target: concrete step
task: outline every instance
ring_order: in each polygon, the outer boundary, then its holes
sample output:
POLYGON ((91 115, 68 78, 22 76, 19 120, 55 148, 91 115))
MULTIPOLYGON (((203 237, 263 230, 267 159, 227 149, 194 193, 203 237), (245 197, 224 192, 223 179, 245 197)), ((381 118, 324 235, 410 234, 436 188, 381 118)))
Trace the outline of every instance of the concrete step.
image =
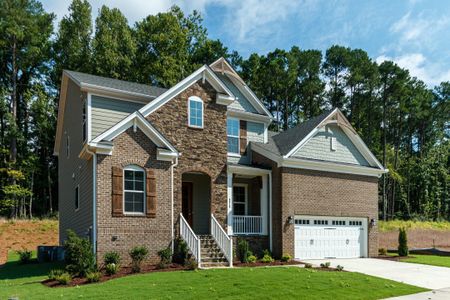
POLYGON ((229 267, 229 263, 227 262, 202 262, 201 265, 202 268, 212 268, 225 267, 229 267))

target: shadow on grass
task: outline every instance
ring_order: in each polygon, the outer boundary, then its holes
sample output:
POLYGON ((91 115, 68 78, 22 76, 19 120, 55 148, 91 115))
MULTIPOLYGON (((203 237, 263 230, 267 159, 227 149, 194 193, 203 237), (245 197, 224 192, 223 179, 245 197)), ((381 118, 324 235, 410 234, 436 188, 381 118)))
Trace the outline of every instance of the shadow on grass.
POLYGON ((57 262, 39 263, 34 258, 30 263, 26 264, 21 264, 15 260, 10 260, 2 266, 0 268, 0 280, 9 280, 25 278, 40 276, 46 276, 52 269, 63 268, 64 264, 61 262, 57 262))

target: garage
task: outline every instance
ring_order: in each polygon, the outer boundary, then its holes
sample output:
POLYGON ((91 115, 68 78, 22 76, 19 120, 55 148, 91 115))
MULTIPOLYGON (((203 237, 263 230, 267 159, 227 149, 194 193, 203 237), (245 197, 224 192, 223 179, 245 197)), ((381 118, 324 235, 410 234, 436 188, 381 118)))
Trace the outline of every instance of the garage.
POLYGON ((350 258, 367 257, 368 223, 366 218, 340 217, 301 216, 300 216, 296 216, 294 220, 295 226, 295 259, 313 259, 336 258, 350 258))

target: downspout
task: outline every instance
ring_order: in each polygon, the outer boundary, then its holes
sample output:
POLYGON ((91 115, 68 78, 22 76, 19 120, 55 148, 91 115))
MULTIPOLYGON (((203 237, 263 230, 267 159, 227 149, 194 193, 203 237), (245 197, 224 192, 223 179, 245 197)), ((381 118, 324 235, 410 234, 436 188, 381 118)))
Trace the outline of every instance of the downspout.
POLYGON ((271 252, 273 251, 272 244, 272 237, 273 233, 272 226, 272 172, 270 171, 268 175, 269 175, 269 247, 271 252))
MULTIPOLYGON (((89 147, 86 147, 86 152, 92 155, 93 159, 93 187, 92 185, 93 192, 93 196, 92 194, 93 200, 93 206, 92 210, 93 216, 92 233, 92 237, 93 251, 95 255, 97 251, 97 237, 96 208, 96 170, 97 158, 96 153, 89 150, 89 147)), ((95 258, 97 261, 96 257, 95 258)))
POLYGON ((174 166, 175 168, 178 164, 178 157, 175 158, 175 163, 172 162, 171 169, 171 226, 171 235, 172 241, 171 245, 172 253, 174 253, 174 242, 175 238, 174 227, 174 166))

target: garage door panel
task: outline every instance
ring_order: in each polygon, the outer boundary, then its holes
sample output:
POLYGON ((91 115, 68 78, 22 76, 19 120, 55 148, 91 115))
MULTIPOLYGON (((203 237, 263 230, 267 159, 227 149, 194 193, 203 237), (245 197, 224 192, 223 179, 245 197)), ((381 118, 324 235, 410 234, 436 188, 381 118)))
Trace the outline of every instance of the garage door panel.
POLYGON ((341 258, 349 258, 366 256, 367 242, 367 219, 363 218, 352 218, 332 217, 328 218, 320 217, 308 217, 309 223, 303 222, 295 225, 295 258, 302 259, 341 258), (340 219, 339 225, 335 226, 326 225, 333 222, 337 223, 340 219), (360 221, 357 223, 350 223, 351 219, 353 221, 360 221), (319 219, 323 221, 318 221, 314 224, 315 219, 319 219))

